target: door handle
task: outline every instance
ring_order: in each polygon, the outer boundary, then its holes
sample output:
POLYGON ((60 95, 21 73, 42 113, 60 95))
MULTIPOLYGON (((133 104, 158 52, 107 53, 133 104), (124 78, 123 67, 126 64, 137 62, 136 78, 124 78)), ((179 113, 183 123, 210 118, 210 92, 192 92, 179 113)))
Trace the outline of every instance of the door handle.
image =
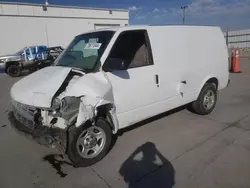
POLYGON ((181 83, 186 84, 187 84, 186 80, 182 81, 181 82, 181 83))
POLYGON ((156 73, 155 77, 155 81, 157 85, 158 88, 159 86, 159 77, 156 73))

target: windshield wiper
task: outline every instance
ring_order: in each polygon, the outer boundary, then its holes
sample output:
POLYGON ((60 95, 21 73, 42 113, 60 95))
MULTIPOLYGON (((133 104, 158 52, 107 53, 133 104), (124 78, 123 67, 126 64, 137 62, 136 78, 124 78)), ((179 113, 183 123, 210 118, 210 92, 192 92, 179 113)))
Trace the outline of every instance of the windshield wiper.
POLYGON ((71 68, 82 71, 86 73, 90 71, 90 69, 81 68, 73 67, 71 68))
POLYGON ((73 69, 82 71, 86 73, 91 71, 91 69, 83 68, 73 67, 75 66, 69 67, 68 65, 64 65, 58 64, 56 66, 68 67, 73 69))

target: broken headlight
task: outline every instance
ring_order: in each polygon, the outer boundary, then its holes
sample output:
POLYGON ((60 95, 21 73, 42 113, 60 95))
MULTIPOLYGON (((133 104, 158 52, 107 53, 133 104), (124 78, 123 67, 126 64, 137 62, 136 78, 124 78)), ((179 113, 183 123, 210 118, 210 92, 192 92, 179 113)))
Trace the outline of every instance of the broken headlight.
POLYGON ((60 108, 61 104, 61 100, 57 98, 56 98, 52 101, 52 106, 50 107, 54 110, 58 110, 60 108))
POLYGON ((61 115, 64 119, 68 120, 75 116, 77 114, 78 114, 80 102, 80 98, 74 97, 66 97, 62 99, 61 104, 61 108, 60 113, 61 111, 61 115))
POLYGON ((53 100, 50 114, 54 117, 61 117, 67 120, 71 120, 70 119, 78 114, 80 102, 80 98, 74 97, 66 97, 61 100, 57 98, 56 98, 53 100))
POLYGON ((51 111, 48 113, 54 117, 60 117, 61 116, 60 111, 61 104, 61 100, 57 98, 55 98, 55 100, 54 98, 52 102, 51 111))

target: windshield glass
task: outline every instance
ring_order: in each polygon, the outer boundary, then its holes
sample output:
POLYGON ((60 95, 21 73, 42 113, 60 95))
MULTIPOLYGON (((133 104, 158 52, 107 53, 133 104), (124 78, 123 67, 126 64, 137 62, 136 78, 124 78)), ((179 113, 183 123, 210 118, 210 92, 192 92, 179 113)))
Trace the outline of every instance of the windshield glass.
POLYGON ((99 31, 101 32, 96 32, 80 35, 75 37, 68 47, 62 54, 55 63, 55 65, 60 66, 73 67, 85 70, 93 70, 96 64, 99 60, 107 46, 112 37, 114 33, 114 31, 99 31))

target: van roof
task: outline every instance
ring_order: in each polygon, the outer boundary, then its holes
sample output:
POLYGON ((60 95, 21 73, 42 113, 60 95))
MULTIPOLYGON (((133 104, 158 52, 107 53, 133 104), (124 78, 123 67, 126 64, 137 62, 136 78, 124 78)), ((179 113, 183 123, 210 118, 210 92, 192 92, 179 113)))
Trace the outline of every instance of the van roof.
MULTIPOLYGON (((132 25, 128 26, 121 26, 106 28, 94 30, 87 32, 86 33, 92 32, 107 31, 116 31, 121 29, 123 30, 127 30, 144 29, 148 29, 154 27, 177 27, 181 28, 186 27, 195 27, 202 28, 206 27, 207 29, 207 27, 212 28, 210 27, 215 28, 220 28, 217 26, 211 26, 205 25, 207 26, 197 25, 132 25)), ((82 34, 84 34, 83 32, 82 34)))

